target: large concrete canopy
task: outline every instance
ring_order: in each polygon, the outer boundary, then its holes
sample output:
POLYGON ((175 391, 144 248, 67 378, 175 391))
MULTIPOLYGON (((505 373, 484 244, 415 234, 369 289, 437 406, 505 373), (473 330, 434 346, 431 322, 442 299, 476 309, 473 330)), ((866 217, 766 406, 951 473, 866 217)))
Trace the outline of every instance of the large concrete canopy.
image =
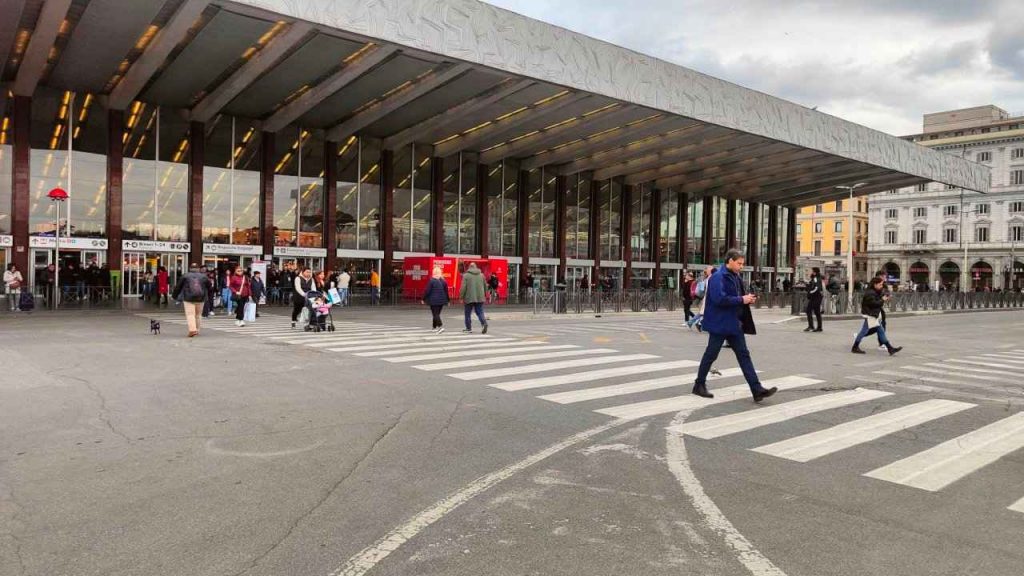
POLYGON ((266 131, 278 131, 295 125, 324 131, 329 139, 341 142, 354 135, 378 138, 391 147, 415 143, 433 145, 436 157, 472 151, 486 164, 514 157, 526 170, 546 166, 562 174, 592 171, 599 178, 622 177, 627 185, 653 182, 656 187, 678 187, 695 196, 713 195, 793 206, 843 197, 836 186, 866 181, 859 195, 932 181, 982 192, 988 191, 990 176, 986 167, 685 68, 473 0, 0 0, 5 16, 0 23, 0 55, 5 55, 0 116, 9 92, 28 97, 37 85, 98 94, 113 108, 126 108, 134 99, 185 110, 192 121, 209 122, 224 113, 261 120, 266 131))

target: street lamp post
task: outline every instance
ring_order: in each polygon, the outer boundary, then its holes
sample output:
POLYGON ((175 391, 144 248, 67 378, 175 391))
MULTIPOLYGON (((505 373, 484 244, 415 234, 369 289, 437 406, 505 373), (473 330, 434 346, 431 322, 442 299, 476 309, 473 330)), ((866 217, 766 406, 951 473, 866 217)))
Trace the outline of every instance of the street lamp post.
POLYGON ((861 182, 850 186, 836 186, 837 189, 846 190, 849 192, 849 209, 850 213, 848 221, 848 248, 847 263, 848 305, 852 307, 853 303, 854 281, 854 263, 853 256, 855 236, 854 235, 854 191, 859 188, 868 184, 865 182, 861 182))
POLYGON ((53 306, 55 310, 59 305, 60 294, 59 287, 59 275, 60 263, 59 256, 61 207, 64 201, 68 199, 68 193, 64 190, 60 188, 54 188, 48 193, 48 197, 55 203, 56 208, 55 231, 55 248, 54 287, 53 306))

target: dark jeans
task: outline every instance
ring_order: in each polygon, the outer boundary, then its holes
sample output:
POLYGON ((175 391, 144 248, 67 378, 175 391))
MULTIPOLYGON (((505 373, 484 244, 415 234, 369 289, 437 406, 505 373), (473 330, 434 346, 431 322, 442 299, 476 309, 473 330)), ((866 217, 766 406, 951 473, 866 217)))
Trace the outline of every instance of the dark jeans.
POLYGON ((441 313, 444 306, 442 305, 431 305, 430 307, 432 315, 432 328, 438 328, 443 326, 443 322, 441 317, 441 313))
POLYGON ((482 326, 487 324, 484 314, 484 307, 483 303, 465 303, 464 307, 465 317, 465 326, 466 330, 472 330, 472 315, 474 311, 482 326))
POLYGON ((304 299, 296 296, 292 300, 293 305, 292 309, 291 322, 297 322, 298 318, 301 313, 305 303, 304 299))
POLYGON ((242 321, 244 318, 244 312, 245 304, 248 299, 236 295, 232 295, 232 299, 234 303, 235 311, 235 317, 237 321, 242 321))
POLYGON ((717 359, 724 343, 729 342, 752 393, 758 392, 763 389, 755 369, 743 334, 729 335, 711 334, 709 336, 708 344, 701 361, 695 384, 699 386, 706 385, 706 378, 712 366, 717 359))
POLYGON ((815 298, 811 297, 808 301, 806 312, 809 328, 814 329, 820 329, 822 326, 822 316, 821 312, 822 302, 822 298, 815 298), (814 324, 813 317, 816 317, 817 321, 817 328, 814 324))
POLYGON ((692 304, 692 300, 683 300, 684 308, 684 321, 687 322, 695 315, 691 309, 692 304))
POLYGON ((869 328, 867 320, 864 320, 861 328, 855 340, 854 345, 855 347, 859 346, 862 339, 869 334, 870 330, 876 330, 878 339, 880 345, 888 346, 890 344, 887 338, 885 328, 881 323, 875 328, 869 328))

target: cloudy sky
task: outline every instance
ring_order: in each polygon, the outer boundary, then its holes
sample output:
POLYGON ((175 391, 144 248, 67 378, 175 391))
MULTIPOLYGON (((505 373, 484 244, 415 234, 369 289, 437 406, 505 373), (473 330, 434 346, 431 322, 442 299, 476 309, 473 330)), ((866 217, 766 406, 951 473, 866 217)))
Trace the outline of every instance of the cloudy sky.
POLYGON ((1024 113, 1024 2, 1016 0, 486 0, 492 4, 660 58, 897 135, 920 132, 923 113, 994 103, 1011 113, 1024 113))

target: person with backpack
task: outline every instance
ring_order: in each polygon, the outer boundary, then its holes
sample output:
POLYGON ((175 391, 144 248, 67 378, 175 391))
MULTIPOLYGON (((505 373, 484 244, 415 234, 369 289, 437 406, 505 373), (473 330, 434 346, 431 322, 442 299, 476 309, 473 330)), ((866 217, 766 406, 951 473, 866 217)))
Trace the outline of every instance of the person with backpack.
POLYGON ((14 312, 19 311, 19 300, 24 282, 23 276, 14 263, 9 263, 4 273, 3 278, 9 302, 10 311, 14 312))
POLYGON ((432 331, 437 334, 444 333, 443 320, 442 322, 441 313, 444 307, 449 304, 449 287, 443 276, 443 269, 438 266, 433 268, 432 273, 432 277, 429 281, 423 295, 421 302, 430 306, 432 317, 432 331))
POLYGON ((200 317, 202 313, 204 304, 208 299, 208 294, 213 291, 214 287, 208 276, 201 271, 197 265, 193 264, 189 272, 180 277, 172 293, 174 299, 182 301, 188 327, 188 337, 191 338, 199 335, 200 329, 200 317))
POLYGON ((698 332, 702 331, 701 324, 704 315, 705 307, 705 295, 707 287, 707 283, 716 270, 711 266, 707 266, 704 271, 702 278, 693 289, 692 293, 695 299, 700 301, 697 313, 691 318, 687 324, 688 328, 693 328, 696 324, 698 332))

